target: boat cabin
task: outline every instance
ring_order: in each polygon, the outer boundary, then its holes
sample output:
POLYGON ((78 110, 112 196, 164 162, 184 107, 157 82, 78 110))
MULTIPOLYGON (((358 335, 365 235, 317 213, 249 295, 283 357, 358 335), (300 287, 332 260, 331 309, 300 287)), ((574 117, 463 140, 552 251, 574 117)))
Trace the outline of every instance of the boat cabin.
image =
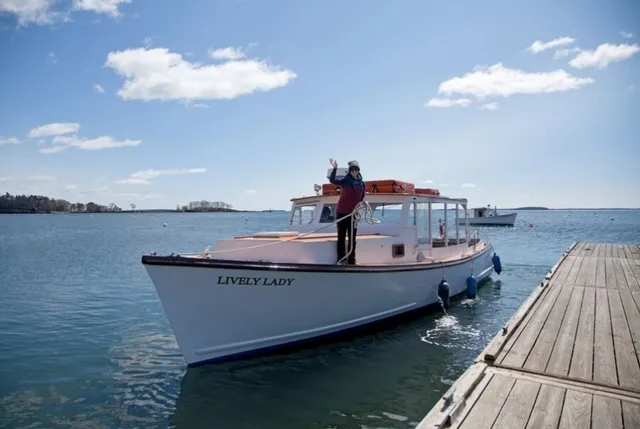
POLYGON ((497 209, 495 206, 492 210, 490 205, 487 205, 487 207, 482 207, 474 208, 473 210, 473 214, 474 218, 478 218, 496 216, 497 214, 497 209))
MULTIPOLYGON (((357 246, 356 257, 358 265, 403 264, 421 262, 436 262, 459 257, 469 251, 479 240, 472 240, 468 224, 466 199, 441 196, 436 189, 417 189, 410 183, 395 181, 368 181, 365 200, 371 210, 367 215, 361 210, 361 218, 357 226, 357 246)), ((216 257, 220 259, 265 261, 283 263, 335 264, 337 260, 337 230, 335 212, 339 197, 339 190, 332 185, 314 186, 315 195, 292 199, 290 215, 284 231, 265 232, 216 241, 216 257)))

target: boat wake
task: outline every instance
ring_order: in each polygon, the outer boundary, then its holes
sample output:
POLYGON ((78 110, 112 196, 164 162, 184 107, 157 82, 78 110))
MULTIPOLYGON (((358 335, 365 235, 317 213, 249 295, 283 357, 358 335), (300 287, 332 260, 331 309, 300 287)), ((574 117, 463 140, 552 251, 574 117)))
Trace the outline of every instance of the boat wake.
POLYGON ((481 331, 471 326, 462 326, 457 317, 446 314, 435 320, 435 327, 426 331, 425 334, 420 337, 422 342, 448 348, 459 348, 471 350, 475 350, 476 347, 466 345, 471 338, 476 338, 481 335, 481 331))

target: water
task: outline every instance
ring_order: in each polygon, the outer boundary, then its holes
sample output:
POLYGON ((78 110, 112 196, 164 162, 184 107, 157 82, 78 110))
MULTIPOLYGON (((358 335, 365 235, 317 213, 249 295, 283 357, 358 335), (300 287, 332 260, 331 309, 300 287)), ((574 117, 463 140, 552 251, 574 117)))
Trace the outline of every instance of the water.
POLYGON ((381 332, 296 352, 246 361, 186 369, 154 289, 140 262, 141 254, 153 251, 160 253, 201 251, 219 237, 281 228, 287 217, 282 213, 242 214, 180 214, 2 215, 0 219, 0 427, 68 427, 115 428, 143 427, 212 428, 413 428, 500 329, 574 240, 640 244, 640 211, 522 211, 513 229, 483 228, 483 236, 489 236, 501 258, 504 272, 479 289, 477 299, 454 301, 446 313, 436 312, 381 332))

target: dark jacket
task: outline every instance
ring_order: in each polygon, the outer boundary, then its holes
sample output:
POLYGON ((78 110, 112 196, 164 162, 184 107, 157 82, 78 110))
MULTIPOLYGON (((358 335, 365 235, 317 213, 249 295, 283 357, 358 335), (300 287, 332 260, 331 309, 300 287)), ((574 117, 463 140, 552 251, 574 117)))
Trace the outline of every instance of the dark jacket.
POLYGON ((330 183, 341 187, 340 196, 336 211, 338 213, 345 215, 351 213, 360 201, 364 200, 366 185, 362 179, 362 175, 358 174, 358 178, 355 180, 349 172, 344 178, 336 180, 337 168, 334 168, 329 179, 330 183))

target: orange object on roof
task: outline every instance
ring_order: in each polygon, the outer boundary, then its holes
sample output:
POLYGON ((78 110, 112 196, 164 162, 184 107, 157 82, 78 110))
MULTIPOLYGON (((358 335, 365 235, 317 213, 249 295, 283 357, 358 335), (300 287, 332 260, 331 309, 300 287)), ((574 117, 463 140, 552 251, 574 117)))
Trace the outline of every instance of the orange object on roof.
POLYGON ((415 192, 415 188, 413 183, 395 180, 378 180, 374 181, 370 181, 366 182, 366 193, 399 193, 410 194, 415 192))
POLYGON ((340 193, 340 187, 336 185, 330 184, 323 184, 322 187, 322 194, 325 195, 339 195, 340 193))
POLYGON ((439 196, 440 194, 439 190, 438 189, 430 188, 415 188, 415 193, 421 195, 428 195, 439 196))

